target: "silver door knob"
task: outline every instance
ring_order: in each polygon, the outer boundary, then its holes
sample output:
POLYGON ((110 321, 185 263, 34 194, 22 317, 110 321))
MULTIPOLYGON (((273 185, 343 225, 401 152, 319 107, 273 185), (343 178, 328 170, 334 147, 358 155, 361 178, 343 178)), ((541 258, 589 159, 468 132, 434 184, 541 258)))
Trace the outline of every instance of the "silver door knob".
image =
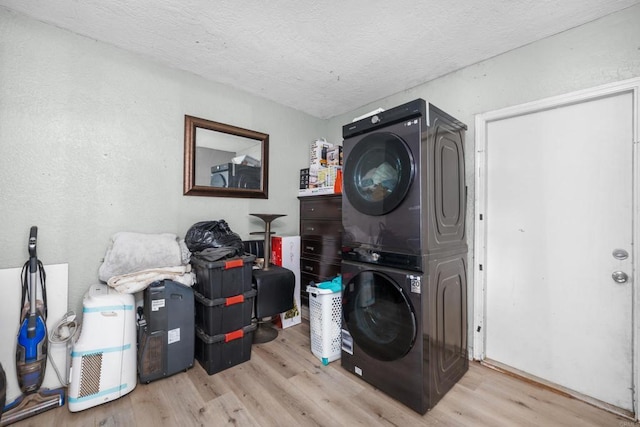
POLYGON ((612 277, 615 282, 618 283, 626 283, 628 280, 628 276, 625 272, 621 271, 616 271, 612 273, 612 277))

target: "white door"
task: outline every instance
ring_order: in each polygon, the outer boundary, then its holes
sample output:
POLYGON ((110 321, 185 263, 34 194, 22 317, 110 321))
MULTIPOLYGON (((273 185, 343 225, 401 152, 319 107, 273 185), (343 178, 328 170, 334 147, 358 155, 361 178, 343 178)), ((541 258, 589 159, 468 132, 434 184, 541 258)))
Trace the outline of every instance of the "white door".
POLYGON ((633 132, 634 92, 627 91, 529 112, 502 119, 486 122, 484 206, 484 258, 482 262, 484 297, 484 357, 633 413, 633 266, 633 181, 634 161, 633 132))

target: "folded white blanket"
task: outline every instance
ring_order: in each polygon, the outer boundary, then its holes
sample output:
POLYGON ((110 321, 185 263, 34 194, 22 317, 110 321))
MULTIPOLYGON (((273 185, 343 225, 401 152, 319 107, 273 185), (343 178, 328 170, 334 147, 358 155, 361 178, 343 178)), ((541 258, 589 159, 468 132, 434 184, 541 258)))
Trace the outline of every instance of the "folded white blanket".
POLYGON ((111 277, 107 282, 110 287, 114 288, 121 293, 135 293, 143 290, 153 282, 168 279, 181 283, 187 286, 192 286, 194 283, 194 279, 190 263, 189 265, 152 269, 148 269, 137 272, 111 277))
POLYGON ((130 232, 118 232, 112 236, 103 261, 98 273, 100 280, 107 282, 111 277, 136 272, 147 269, 188 264, 188 257, 185 261, 184 251, 187 247, 181 244, 177 235, 171 233, 149 234, 130 232))

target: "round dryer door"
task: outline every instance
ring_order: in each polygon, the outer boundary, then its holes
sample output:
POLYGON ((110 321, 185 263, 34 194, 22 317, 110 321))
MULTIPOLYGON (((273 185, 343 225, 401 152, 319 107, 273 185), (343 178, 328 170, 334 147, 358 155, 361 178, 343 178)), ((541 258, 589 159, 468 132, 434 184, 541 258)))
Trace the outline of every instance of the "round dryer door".
POLYGON ((400 287, 396 283, 383 273, 369 270, 358 273, 346 285, 343 292, 343 316, 350 334, 357 345, 366 353, 377 360, 388 361, 399 359, 409 352, 414 343, 416 335, 416 322, 413 308, 400 287))
POLYGON ((413 180, 414 172, 414 162, 413 157, 406 143, 395 134, 387 132, 371 133, 361 139, 352 149, 345 160, 343 174, 343 192, 350 202, 358 211, 367 215, 377 216, 387 214, 397 207, 405 197, 413 180))
POLYGON ((227 172, 222 172, 220 173, 213 173, 211 176, 211 186, 224 188, 228 187, 228 183, 226 178, 227 172))

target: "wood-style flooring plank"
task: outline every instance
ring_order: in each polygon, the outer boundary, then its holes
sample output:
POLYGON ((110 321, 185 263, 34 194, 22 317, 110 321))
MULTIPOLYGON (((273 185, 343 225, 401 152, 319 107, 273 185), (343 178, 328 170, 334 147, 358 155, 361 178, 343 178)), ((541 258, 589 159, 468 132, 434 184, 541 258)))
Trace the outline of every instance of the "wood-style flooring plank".
POLYGON ((270 392, 277 399, 280 404, 296 422, 295 425, 304 426, 313 426, 334 425, 339 421, 333 419, 332 415, 325 412, 312 400, 309 400, 295 384, 277 374, 259 355, 253 356, 254 362, 248 365, 253 371, 253 378, 270 392))
POLYGON ((268 381, 266 387, 264 382, 256 379, 263 376, 263 370, 261 367, 262 362, 257 355, 252 355, 252 361, 248 362, 224 372, 225 378, 229 384, 229 388, 250 412, 260 426, 271 426, 296 425, 296 420, 281 403, 277 395, 273 390, 273 384, 268 381))
POLYGON ((625 418, 605 411, 578 400, 472 362, 469 371, 433 409, 424 415, 418 414, 341 367, 339 359, 326 366, 311 352, 308 320, 299 325, 280 331, 277 339, 268 343, 253 346, 251 360, 209 376, 197 361, 191 370, 147 384, 140 384, 130 393, 117 400, 76 413, 70 413, 66 407, 56 408, 13 425, 17 427, 80 426, 220 426, 224 425, 272 427, 305 426, 340 426, 353 425, 410 427, 417 426, 477 427, 576 426, 594 427, 599 426, 630 427, 635 424, 625 418))
POLYGON ((175 426, 221 426, 225 425, 234 426, 260 426, 251 413, 238 398, 235 393, 227 393, 207 403, 203 409, 203 414, 207 414, 199 422, 195 423, 191 420, 182 420, 175 426))
POLYGON ((258 344, 253 346, 252 351, 252 355, 257 354, 261 356, 265 363, 281 376, 287 379, 299 374, 309 368, 303 359, 299 355, 295 348, 292 349, 285 340, 281 340, 280 345, 270 345, 273 343, 258 344))
MULTIPOLYGON (((199 425, 207 420, 207 415, 205 408, 205 402, 201 399, 196 387, 187 375, 183 373, 160 380, 158 387, 161 387, 162 395, 162 402, 172 414, 172 421, 180 425, 199 425)), ((153 386, 153 383, 148 385, 153 386)))
POLYGON ((305 372, 290 380, 306 398, 344 425, 372 425, 374 419, 370 414, 351 403, 354 394, 349 388, 337 387, 330 377, 322 372, 315 374, 305 372))
POLYGON ((151 426, 166 425, 175 420, 174 415, 165 398, 164 389, 167 385, 165 382, 153 382, 149 384, 138 384, 136 388, 128 398, 122 398, 130 401, 135 410, 135 425, 147 425, 151 426))

